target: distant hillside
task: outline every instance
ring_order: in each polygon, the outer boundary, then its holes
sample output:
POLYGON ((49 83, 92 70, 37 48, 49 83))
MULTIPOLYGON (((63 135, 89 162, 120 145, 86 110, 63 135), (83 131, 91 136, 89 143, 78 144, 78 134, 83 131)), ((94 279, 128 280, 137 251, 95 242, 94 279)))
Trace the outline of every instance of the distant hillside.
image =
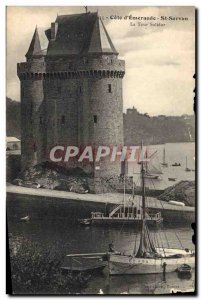
POLYGON ((14 136, 18 138, 22 137, 21 136, 21 131, 20 126, 21 128, 20 121, 20 103, 11 99, 7 97, 6 98, 6 135, 9 136, 14 136))
MULTIPOLYGON (((131 109, 127 109, 127 113, 123 115, 124 121, 124 143, 127 145, 135 144, 139 144, 142 138, 145 144, 157 144, 171 142, 185 142, 194 141, 195 137, 195 117, 186 115, 180 116, 162 116, 151 117, 147 114, 140 114, 134 107, 131 109)), ((7 136, 15 136, 19 138, 21 137, 20 126, 20 102, 14 101, 7 97, 6 100, 6 132, 7 136)))
POLYGON ((142 138, 145 144, 157 144, 171 142, 189 142, 195 140, 195 117, 187 115, 177 116, 163 116, 165 115, 151 117, 147 114, 141 114, 134 107, 131 109, 127 109, 126 114, 124 114, 124 141, 125 145, 139 144, 142 138))

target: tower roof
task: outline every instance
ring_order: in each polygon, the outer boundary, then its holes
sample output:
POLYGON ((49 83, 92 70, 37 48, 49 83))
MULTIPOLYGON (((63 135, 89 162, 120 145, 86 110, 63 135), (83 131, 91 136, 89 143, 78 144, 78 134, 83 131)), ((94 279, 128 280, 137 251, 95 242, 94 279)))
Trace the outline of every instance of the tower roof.
POLYGON ((27 57, 32 56, 41 56, 42 54, 42 52, 40 42, 38 31, 37 26, 36 28, 30 44, 28 51, 25 56, 27 57))
POLYGON ((112 53, 117 54, 117 52, 109 36, 103 23, 101 19, 97 18, 97 19, 94 25, 93 31, 91 36, 90 43, 88 51, 90 53, 112 53))
POLYGON ((58 27, 55 39, 50 39, 50 29, 46 31, 46 34, 49 39, 49 43, 47 53, 47 55, 77 55, 96 54, 102 53, 113 54, 118 54, 109 36, 103 23, 99 18, 97 13, 83 13, 85 14, 80 14, 57 16, 55 23, 58 23, 58 27))

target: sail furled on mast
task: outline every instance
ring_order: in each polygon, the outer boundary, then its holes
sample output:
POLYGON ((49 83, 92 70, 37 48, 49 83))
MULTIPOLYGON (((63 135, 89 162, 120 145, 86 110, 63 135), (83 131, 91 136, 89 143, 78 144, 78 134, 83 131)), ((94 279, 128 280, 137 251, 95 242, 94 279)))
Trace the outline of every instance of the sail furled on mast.
POLYGON ((134 256, 137 257, 153 257, 157 255, 157 252, 153 242, 150 235, 148 227, 146 223, 146 220, 143 220, 142 223, 142 228, 141 232, 140 241, 139 247, 136 255, 134 256))
MULTIPOLYGON (((146 223, 146 204, 145 187, 146 189, 145 182, 145 172, 147 172, 147 168, 144 169, 144 164, 143 159, 141 162, 141 172, 142 192, 142 225, 140 238, 140 242, 138 250, 136 255, 134 256, 139 257, 153 257, 157 255, 157 252, 152 241, 147 224, 146 223)), ((141 141, 141 151, 143 148, 143 144, 141 141)), ((145 166, 146 168, 147 166, 147 165, 145 166)))

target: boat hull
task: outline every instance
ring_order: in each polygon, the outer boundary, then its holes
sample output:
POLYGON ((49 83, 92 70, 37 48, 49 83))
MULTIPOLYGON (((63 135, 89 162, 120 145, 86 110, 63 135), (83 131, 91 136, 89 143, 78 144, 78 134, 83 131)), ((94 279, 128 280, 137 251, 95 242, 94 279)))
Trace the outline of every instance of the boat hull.
POLYGON ((191 268, 195 268, 195 256, 188 256, 177 258, 164 258, 166 257, 153 259, 154 258, 136 258, 131 256, 117 255, 111 255, 109 259, 109 269, 110 275, 139 274, 153 274, 169 272, 173 272, 177 271, 179 267, 183 264, 188 264, 191 268))
MULTIPOLYGON (((92 225, 95 225, 100 226, 98 225, 107 226, 130 225, 136 225, 141 224, 142 220, 131 218, 130 219, 126 218, 99 218, 101 219, 95 218, 97 219, 92 219, 91 222, 92 225)), ((155 220, 147 220, 147 225, 148 223, 149 227, 156 226, 164 222, 162 218, 161 219, 155 220)))
POLYGON ((93 274, 98 273, 103 271, 103 270, 106 266, 106 264, 101 264, 103 265, 98 266, 82 268, 82 267, 77 268, 65 267, 61 267, 62 272, 67 273, 77 273, 79 274, 80 272, 84 273, 93 274))

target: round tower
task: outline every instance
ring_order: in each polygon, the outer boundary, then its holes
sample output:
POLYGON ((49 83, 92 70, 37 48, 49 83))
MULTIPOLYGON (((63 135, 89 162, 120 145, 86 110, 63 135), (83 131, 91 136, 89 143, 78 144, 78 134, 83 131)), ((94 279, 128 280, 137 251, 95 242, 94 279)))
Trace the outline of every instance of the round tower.
MULTIPOLYGON (((80 82, 82 87, 82 92, 80 96, 80 112, 79 143, 86 145, 93 145, 97 151, 98 146, 108 146, 112 149, 117 146, 118 152, 121 151, 123 144, 123 108, 122 85, 122 80, 125 73, 125 62, 118 59, 118 54, 109 36, 103 23, 97 16, 97 18, 93 28, 88 51, 86 56, 80 64, 80 67, 85 70, 83 78, 80 82)), ((121 163, 118 156, 113 163, 110 160, 110 155, 98 162, 93 163, 93 170, 95 177, 104 176, 120 175, 121 171, 121 163)))
POLYGON ((44 56, 41 49, 39 37, 37 28, 36 27, 30 46, 26 55, 27 62, 17 64, 17 71, 19 78, 21 82, 21 166, 22 170, 39 163, 43 161, 45 157, 45 126, 44 128, 45 120, 45 108, 43 86, 43 77, 42 75, 45 71, 44 60, 44 56))

